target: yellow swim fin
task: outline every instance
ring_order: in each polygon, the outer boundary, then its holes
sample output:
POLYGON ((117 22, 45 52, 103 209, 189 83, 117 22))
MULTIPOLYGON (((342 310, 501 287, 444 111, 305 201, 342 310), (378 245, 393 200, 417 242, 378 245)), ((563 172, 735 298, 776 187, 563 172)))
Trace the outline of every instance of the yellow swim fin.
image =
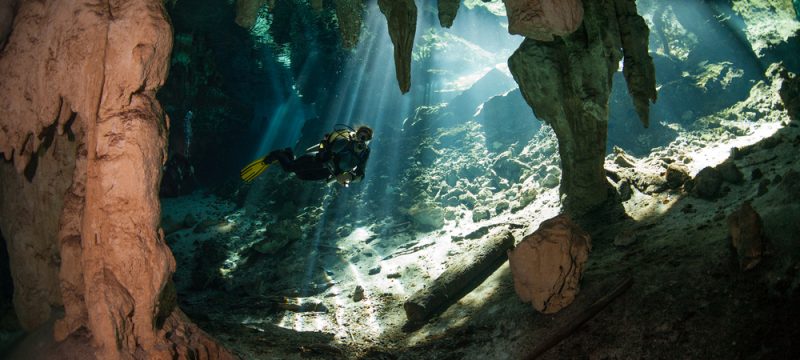
POLYGON ((268 168, 271 163, 266 163, 263 158, 254 161, 245 167, 240 171, 240 175, 241 179, 248 183, 252 181, 264 171, 268 168))

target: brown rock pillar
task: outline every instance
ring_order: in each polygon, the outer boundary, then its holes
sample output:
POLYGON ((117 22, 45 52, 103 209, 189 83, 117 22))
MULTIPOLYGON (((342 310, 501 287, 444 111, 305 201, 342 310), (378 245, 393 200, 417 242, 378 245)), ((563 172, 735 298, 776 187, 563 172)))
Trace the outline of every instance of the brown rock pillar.
POLYGON ((2 196, 3 218, 22 224, 17 232, 5 222, 0 222, 5 237, 20 248, 57 249, 50 257, 31 256, 10 246, 11 258, 33 260, 13 265, 12 272, 22 275, 46 262, 48 271, 35 272, 31 278, 15 277, 15 287, 23 289, 32 284, 36 293, 45 294, 29 306, 20 299, 16 307, 30 330, 49 318, 49 307, 63 303, 66 315, 56 323, 55 338, 64 339, 83 326, 88 331, 101 359, 231 358, 229 354, 183 316, 166 293, 175 262, 159 228, 160 210, 158 188, 166 150, 167 120, 154 95, 166 78, 172 44, 171 28, 161 0, 115 0, 45 1, 21 1, 7 45, 0 54, 0 149, 19 171, 15 178, 3 169, 2 174, 20 180, 23 172, 35 185, 10 197, 2 196), (74 131, 74 141, 60 134, 74 131), (51 280, 56 268, 60 282, 51 280), (34 202, 46 196, 48 202, 34 202), (60 293, 60 301, 50 296, 60 293), (31 219, 43 214, 42 221, 31 219), (163 299, 172 306, 157 303, 163 299))
POLYGON ((552 126, 558 138, 562 169, 561 192, 565 197, 565 207, 571 214, 580 215, 598 207, 608 200, 613 190, 605 177, 604 162, 611 81, 625 50, 626 78, 634 79, 628 84, 635 87, 631 92, 642 120, 646 124, 649 101, 656 98, 652 60, 647 53, 647 28, 631 19, 642 19, 636 13, 632 0, 585 0, 582 26, 570 35, 547 42, 527 38, 509 60, 509 67, 525 98, 537 116, 552 126))

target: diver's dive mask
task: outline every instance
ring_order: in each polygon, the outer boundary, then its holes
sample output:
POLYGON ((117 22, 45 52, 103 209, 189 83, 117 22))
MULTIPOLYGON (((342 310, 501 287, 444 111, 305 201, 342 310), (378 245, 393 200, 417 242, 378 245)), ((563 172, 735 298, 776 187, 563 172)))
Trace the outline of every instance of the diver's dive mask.
POLYGON ((367 149, 367 143, 364 141, 360 141, 359 139, 354 145, 354 150, 359 153, 367 149))
POLYGON ((356 133, 356 139, 358 142, 365 143, 371 139, 371 138, 370 134, 365 131, 360 131, 356 133))

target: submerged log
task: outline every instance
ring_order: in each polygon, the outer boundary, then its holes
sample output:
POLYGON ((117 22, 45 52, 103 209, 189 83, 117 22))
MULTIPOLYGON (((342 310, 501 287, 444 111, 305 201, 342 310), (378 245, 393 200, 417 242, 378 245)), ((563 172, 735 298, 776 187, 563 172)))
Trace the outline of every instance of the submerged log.
POLYGON ((513 247, 514 239, 510 231, 507 230, 487 237, 483 246, 475 253, 470 253, 464 261, 459 261, 447 270, 427 287, 415 293, 405 302, 404 307, 408 319, 407 328, 415 328, 446 309, 455 302, 474 289, 481 283, 507 260, 506 252, 513 247))

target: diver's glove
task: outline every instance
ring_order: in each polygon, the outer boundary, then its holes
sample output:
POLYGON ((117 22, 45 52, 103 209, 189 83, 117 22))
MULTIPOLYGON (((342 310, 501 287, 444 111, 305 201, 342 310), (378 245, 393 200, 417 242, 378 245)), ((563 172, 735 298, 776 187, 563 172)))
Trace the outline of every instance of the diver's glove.
POLYGON ((349 186, 350 183, 353 179, 353 175, 349 172, 342 172, 336 176, 336 179, 338 183, 346 187, 349 186))

